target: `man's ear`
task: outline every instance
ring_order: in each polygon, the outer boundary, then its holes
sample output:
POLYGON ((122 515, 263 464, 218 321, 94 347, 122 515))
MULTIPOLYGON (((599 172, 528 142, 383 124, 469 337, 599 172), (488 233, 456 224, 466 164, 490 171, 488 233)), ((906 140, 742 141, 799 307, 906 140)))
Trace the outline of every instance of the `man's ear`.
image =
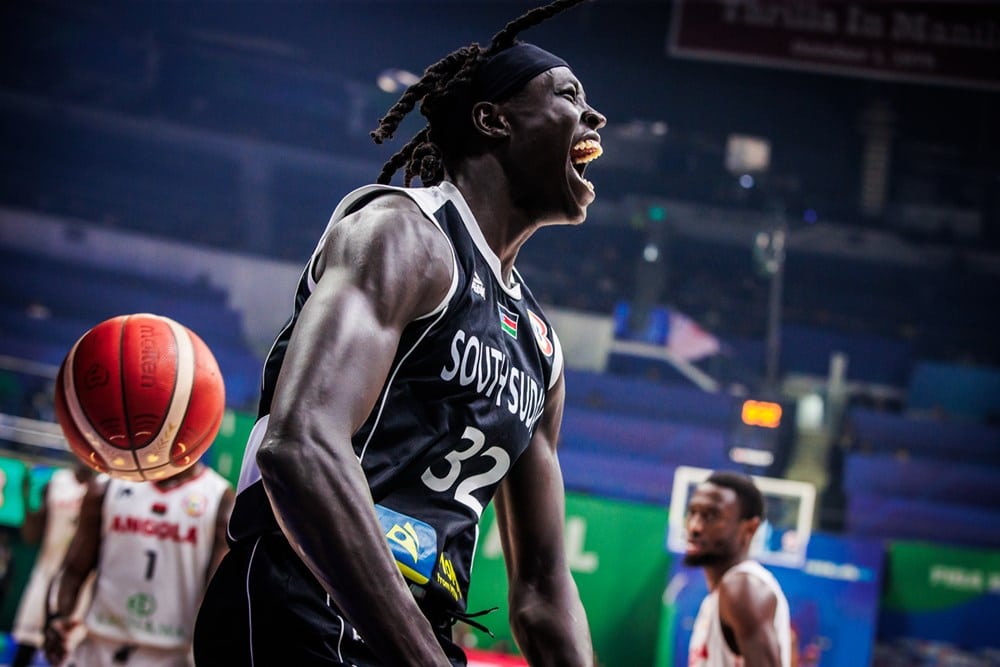
POLYGON ((753 517, 742 521, 745 532, 747 546, 751 543, 754 536, 761 523, 761 517, 753 517))
POLYGON ((472 110, 472 115, 473 123, 478 132, 489 138, 498 139, 506 137, 509 131, 508 124, 500 108, 497 104, 490 102, 482 101, 475 104, 472 110))

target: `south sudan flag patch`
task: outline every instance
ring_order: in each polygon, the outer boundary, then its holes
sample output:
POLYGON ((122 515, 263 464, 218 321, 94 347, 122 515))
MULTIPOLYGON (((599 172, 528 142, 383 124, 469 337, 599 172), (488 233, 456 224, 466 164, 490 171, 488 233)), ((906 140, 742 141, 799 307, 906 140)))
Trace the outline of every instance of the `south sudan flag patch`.
POLYGON ((498 304, 499 319, 502 330, 516 340, 518 335, 517 329, 518 323, 518 314, 513 312, 498 304))

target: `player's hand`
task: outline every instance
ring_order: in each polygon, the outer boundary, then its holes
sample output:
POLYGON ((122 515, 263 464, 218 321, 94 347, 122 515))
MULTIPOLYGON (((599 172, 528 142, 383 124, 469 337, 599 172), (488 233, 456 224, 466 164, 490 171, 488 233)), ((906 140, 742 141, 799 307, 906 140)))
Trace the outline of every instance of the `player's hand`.
POLYGON ((43 648, 47 660, 53 665, 59 665, 67 657, 67 639, 70 633, 79 621, 60 616, 55 616, 45 623, 43 648))

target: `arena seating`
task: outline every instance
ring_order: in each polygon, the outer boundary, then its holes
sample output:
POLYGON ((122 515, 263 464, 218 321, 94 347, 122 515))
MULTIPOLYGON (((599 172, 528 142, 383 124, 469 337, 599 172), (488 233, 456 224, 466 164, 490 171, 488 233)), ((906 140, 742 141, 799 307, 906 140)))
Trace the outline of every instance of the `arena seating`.
POLYGON ((680 465, 714 468, 729 465, 726 453, 728 426, 734 410, 733 398, 724 394, 712 394, 690 386, 663 384, 638 378, 575 370, 566 370, 567 397, 560 437, 559 455, 566 485, 569 490, 623 499, 664 505, 669 503, 674 470, 680 465))
POLYGON ((561 433, 561 445, 568 450, 611 454, 665 463, 683 464, 706 467, 725 465, 727 460, 725 454, 726 434, 723 430, 655 419, 568 407, 565 411, 561 433))
POLYGON ((570 449, 563 449, 558 453, 563 476, 567 489, 576 492, 590 494, 600 497, 656 504, 663 506, 669 505, 674 474, 676 466, 668 463, 650 461, 642 458, 623 456, 610 451, 599 452, 577 451, 570 449))
MULTIPOLYGON (((789 250, 785 267, 782 313, 784 350, 782 372, 826 372, 831 346, 844 347, 851 357, 850 371, 855 379, 906 387, 910 367, 918 358, 996 364, 1000 363, 1000 350, 993 339, 1000 322, 1000 309, 982 307, 994 301, 1000 282, 994 272, 981 271, 970 265, 912 266, 816 253, 793 247, 789 250)), ((742 352, 740 341, 763 341, 766 334, 769 280, 753 274, 749 249, 735 244, 713 243, 677 235, 669 247, 669 290, 661 297, 709 328, 713 333, 731 342, 736 352, 742 352)), ((745 359, 760 368, 762 359, 753 354, 745 359)))
POLYGON ((704 392, 691 386, 656 383, 634 377, 617 376, 612 374, 566 369, 566 401, 567 405, 641 417, 727 429, 738 407, 738 401, 728 394, 704 392))
POLYGON ((927 502, 937 502, 971 506, 1000 508, 1000 486, 995 483, 1000 477, 1000 468, 976 463, 966 463, 958 459, 947 462, 940 459, 918 458, 906 458, 891 454, 852 452, 845 456, 844 484, 851 494, 865 494, 927 502))
POLYGON ((616 302, 635 291, 635 263, 641 255, 645 234, 640 230, 627 228, 596 219, 578 227, 541 228, 534 236, 531 243, 525 244, 518 256, 518 269, 531 287, 533 295, 544 304, 553 303, 565 308, 605 315, 611 313, 616 302))
POLYGON ((966 461, 1000 467, 1000 427, 976 423, 908 417, 903 415, 866 408, 852 408, 847 415, 847 421, 852 432, 852 447, 857 451, 877 453, 899 453, 909 456, 949 461, 966 461))
POLYGON ((0 340, 5 354, 36 362, 56 365, 60 363, 71 346, 89 328, 110 317, 137 312, 149 312, 173 318, 196 332, 211 348, 226 380, 227 404, 231 407, 249 407, 257 397, 260 361, 242 341, 240 314, 228 306, 225 292, 196 279, 186 282, 152 278, 143 275, 51 259, 2 248, 0 258, 5 268, 5 278, 0 285, 0 340))
POLYGON ((908 342, 866 333, 846 333, 814 326, 786 325, 781 330, 781 367, 787 371, 823 377, 829 373, 831 356, 835 353, 844 353, 847 358, 847 378, 851 381, 869 383, 901 388, 907 385, 912 366, 912 346, 908 342))
POLYGON ((847 534, 889 540, 917 540, 938 543, 993 548, 1000 548, 1000 510, 894 497, 873 496, 860 493, 849 493, 847 501, 847 534))
POLYGON ((838 457, 840 465, 834 477, 844 504, 843 529, 850 534, 893 539, 914 539, 995 548, 1000 546, 1000 487, 995 483, 1000 477, 1000 429, 986 425, 941 419, 920 418, 853 407, 846 416, 845 438, 838 457))

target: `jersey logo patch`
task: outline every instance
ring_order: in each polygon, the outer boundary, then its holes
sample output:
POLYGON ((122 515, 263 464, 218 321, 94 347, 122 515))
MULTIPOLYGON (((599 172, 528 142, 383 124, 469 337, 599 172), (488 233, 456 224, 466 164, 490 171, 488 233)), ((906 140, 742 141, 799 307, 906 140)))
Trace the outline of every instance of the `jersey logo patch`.
POLYGON ((381 527, 398 567, 405 578, 418 584, 424 584, 428 582, 435 563, 437 552, 437 538, 436 531, 431 525, 378 504, 375 507, 381 527))
POLYGON ((156 611, 157 605, 155 597, 149 594, 143 593, 137 593, 126 599, 126 607, 131 615, 142 618, 149 617, 156 611))
POLYGON ((517 331, 519 315, 507 309, 503 306, 498 304, 499 317, 501 329, 511 337, 516 340, 518 336, 518 331, 517 331))
POLYGON ((545 322, 537 315, 529 309, 528 314, 532 329, 540 350, 546 357, 552 357, 554 350, 554 346, 548 334, 548 328, 545 322))
POLYGON ((439 561, 439 569, 436 575, 436 582, 451 594, 453 598, 457 601, 462 597, 454 567, 450 559, 442 552, 439 561))
POLYGON ((485 300, 485 288, 484 284, 479 276, 477 272, 474 272, 472 283, 472 292, 481 298, 485 300))
POLYGON ((205 495, 198 493, 193 493, 184 500, 184 510, 190 517, 200 517, 207 511, 208 505, 208 500, 205 495))

